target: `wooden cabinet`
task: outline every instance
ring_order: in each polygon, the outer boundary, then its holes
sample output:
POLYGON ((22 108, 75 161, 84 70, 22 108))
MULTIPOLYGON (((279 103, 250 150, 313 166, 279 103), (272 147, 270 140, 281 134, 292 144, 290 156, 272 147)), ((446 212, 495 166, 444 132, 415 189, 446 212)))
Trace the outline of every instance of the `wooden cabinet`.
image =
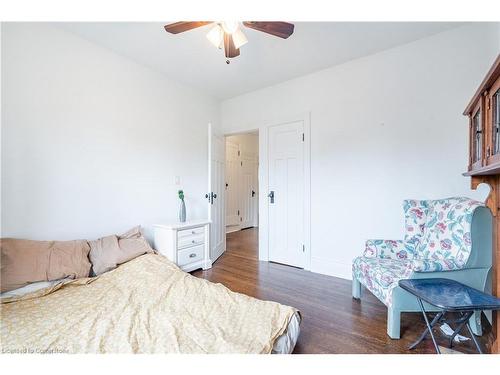
POLYGON ((469 165, 466 175, 470 176, 481 175, 495 175, 500 173, 500 63, 500 55, 499 55, 467 107, 463 115, 469 116, 469 165))
MULTIPOLYGON (((491 188, 486 203, 491 210, 495 220, 493 238, 494 252, 492 279, 493 294, 499 297, 500 293, 500 171, 500 55, 499 55, 465 110, 464 115, 469 116, 469 160, 468 171, 463 175, 472 177, 470 186, 474 189, 482 183, 488 184, 491 188)), ((494 353, 500 353, 500 338, 499 334, 500 320, 500 313, 496 313, 493 322, 492 337, 489 349, 494 353)))

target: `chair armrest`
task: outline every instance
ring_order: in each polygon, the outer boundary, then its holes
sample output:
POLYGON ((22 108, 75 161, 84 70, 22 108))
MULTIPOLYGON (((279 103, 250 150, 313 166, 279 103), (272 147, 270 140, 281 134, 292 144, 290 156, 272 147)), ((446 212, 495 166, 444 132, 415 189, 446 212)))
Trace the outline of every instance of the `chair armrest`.
POLYGON ((438 260, 434 259, 416 259, 411 262, 411 267, 413 271, 422 273, 429 272, 450 271, 464 269, 465 265, 458 261, 454 258, 450 257, 450 258, 438 260))
POLYGON ((377 257, 377 258, 396 259, 407 259, 408 253, 402 240, 389 240, 371 239, 366 241, 365 248, 363 256, 372 258, 377 257))

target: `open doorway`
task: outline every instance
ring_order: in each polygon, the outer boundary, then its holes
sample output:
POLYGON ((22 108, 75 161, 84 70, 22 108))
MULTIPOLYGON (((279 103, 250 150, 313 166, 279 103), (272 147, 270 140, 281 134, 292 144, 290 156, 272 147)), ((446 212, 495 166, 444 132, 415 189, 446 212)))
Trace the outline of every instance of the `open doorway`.
POLYGON ((259 158, 259 135, 258 131, 251 132, 234 135, 225 136, 225 176, 226 180, 225 184, 226 206, 225 212, 226 218, 226 233, 229 233, 245 229, 258 227, 259 223, 259 182, 258 178, 259 158))

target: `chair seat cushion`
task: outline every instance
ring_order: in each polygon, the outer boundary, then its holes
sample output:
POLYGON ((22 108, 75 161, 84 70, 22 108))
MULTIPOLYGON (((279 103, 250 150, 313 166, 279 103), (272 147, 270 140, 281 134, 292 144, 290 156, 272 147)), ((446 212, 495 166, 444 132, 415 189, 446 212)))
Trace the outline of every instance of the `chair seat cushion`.
POLYGON ((392 290, 397 286, 400 279, 409 278, 412 273, 411 260, 402 260, 383 258, 373 258, 361 256, 354 259, 353 264, 353 276, 358 280, 379 299, 388 306, 392 306, 392 290))

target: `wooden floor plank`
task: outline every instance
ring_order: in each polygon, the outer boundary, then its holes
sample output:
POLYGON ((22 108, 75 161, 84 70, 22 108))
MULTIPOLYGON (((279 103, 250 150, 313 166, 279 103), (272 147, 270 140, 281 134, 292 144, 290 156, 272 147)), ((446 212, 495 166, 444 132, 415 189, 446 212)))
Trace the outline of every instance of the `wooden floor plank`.
MULTIPOLYGON (((231 233, 227 235, 227 251, 218 259, 210 270, 192 272, 195 276, 223 284, 232 290, 265 300, 271 300, 295 307, 301 311, 303 318, 300 335, 294 353, 435 353, 430 339, 426 340, 416 350, 408 351, 407 347, 417 338, 424 328, 424 323, 420 313, 402 313, 401 340, 391 340, 386 333, 387 308, 368 291, 363 290, 361 301, 354 300, 351 296, 351 281, 314 273, 275 263, 258 261, 258 232, 256 228, 231 233)), ((454 345, 454 350, 467 353, 476 353, 473 344, 469 341, 454 345)), ((484 349, 488 351, 489 347, 488 334, 479 339, 484 349)), ((447 343, 438 332, 438 343, 446 348, 447 343)))

